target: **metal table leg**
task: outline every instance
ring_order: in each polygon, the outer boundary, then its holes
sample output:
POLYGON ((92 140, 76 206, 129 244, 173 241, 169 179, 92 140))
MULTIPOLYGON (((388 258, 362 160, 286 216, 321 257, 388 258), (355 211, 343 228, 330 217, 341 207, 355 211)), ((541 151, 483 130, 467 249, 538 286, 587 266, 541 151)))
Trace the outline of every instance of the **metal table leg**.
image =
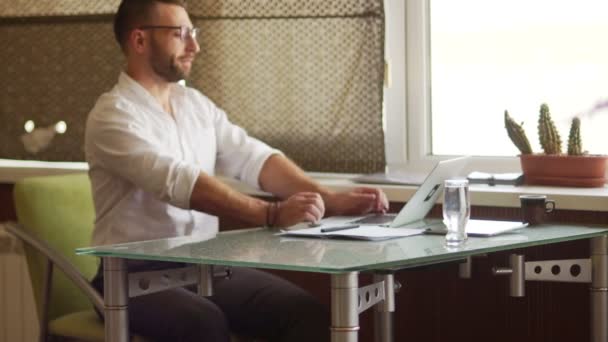
POLYGON ((391 342, 394 340, 393 331, 393 314, 395 310, 395 295, 394 274, 374 274, 373 279, 374 283, 384 281, 384 287, 385 299, 374 306, 374 330, 375 334, 374 339, 375 342, 391 342))
POLYGON ((128 302, 128 279, 126 263, 124 259, 112 257, 103 257, 104 269, 104 292, 105 314, 105 341, 110 342, 129 342, 128 312, 127 308, 128 302))
POLYGON ((591 310, 591 342, 608 342, 608 236, 604 236, 592 238, 591 243, 592 278, 590 290, 591 310))
POLYGON ((331 342, 357 342, 358 338, 359 323, 358 302, 358 272, 352 272, 343 274, 335 274, 331 276, 331 313, 332 317, 331 338, 331 342))
POLYGON ((199 295, 204 296, 213 296, 213 265, 207 265, 203 264, 199 266, 198 292, 199 295))

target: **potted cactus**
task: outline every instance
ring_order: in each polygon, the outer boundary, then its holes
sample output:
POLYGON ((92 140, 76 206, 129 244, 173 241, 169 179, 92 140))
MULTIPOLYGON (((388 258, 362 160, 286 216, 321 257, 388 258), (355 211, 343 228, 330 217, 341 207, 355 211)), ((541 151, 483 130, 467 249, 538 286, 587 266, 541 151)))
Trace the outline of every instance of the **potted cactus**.
POLYGON ((572 121, 568 139, 567 154, 562 153, 562 140, 551 117, 549 107, 543 103, 540 108, 540 113, 538 125, 539 140, 544 153, 533 153, 531 146, 523 128, 523 123, 519 124, 509 116, 508 111, 504 113, 505 126, 510 139, 520 151, 520 161, 526 184, 584 187, 603 187, 606 181, 605 174, 607 157, 603 155, 592 155, 583 150, 581 141, 580 126, 580 120, 575 117, 572 121))

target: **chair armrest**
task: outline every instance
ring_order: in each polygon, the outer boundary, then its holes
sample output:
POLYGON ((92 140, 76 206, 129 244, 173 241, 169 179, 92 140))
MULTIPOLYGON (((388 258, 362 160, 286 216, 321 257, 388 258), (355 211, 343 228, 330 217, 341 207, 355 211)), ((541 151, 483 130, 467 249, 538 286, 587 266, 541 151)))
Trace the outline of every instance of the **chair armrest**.
POLYGON ((47 258, 67 276, 77 287, 81 289, 91 302, 97 308, 99 312, 104 313, 104 302, 101 296, 70 262, 61 255, 55 251, 43 241, 35 237, 28 233, 23 229, 21 229, 19 224, 14 222, 8 222, 4 224, 6 231, 15 236, 28 245, 35 249, 47 258))

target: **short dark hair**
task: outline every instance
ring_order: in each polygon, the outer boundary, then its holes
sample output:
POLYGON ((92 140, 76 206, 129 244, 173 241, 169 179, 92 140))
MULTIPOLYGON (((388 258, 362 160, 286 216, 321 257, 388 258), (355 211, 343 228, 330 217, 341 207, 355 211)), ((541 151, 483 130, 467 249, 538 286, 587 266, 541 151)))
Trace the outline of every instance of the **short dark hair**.
POLYGON ((186 8, 186 0, 122 0, 114 18, 114 32, 116 40, 121 47, 122 50, 126 52, 126 44, 129 32, 146 21, 149 18, 151 10, 156 3, 164 3, 177 5, 186 8))

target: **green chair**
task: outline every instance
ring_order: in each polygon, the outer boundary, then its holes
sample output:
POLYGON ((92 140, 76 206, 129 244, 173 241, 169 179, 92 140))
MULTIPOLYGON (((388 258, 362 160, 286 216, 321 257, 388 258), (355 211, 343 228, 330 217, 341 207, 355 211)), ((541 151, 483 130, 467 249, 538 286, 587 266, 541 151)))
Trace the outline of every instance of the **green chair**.
MULTIPOLYGON (((16 182, 14 189, 14 199, 18 222, 5 224, 6 230, 23 241, 40 323, 40 341, 46 341, 51 338, 63 341, 104 341, 104 325, 93 309, 94 305, 103 313, 103 300, 88 282, 96 273, 98 266, 97 258, 89 256, 79 256, 75 254, 75 248, 89 246, 95 217, 89 178, 85 173, 65 175, 27 178, 16 182), (57 267, 61 272, 53 272, 57 267)), ((232 335, 232 342, 244 342, 249 340, 232 335)), ((148 341, 136 334, 131 340, 137 342, 148 341)))
MULTIPOLYGON (((16 183, 14 189, 14 200, 19 224, 9 223, 6 229, 23 241, 40 323, 40 341, 52 340, 85 341, 104 341, 104 325, 92 308, 95 306, 103 312, 103 299, 88 283, 97 270, 98 262, 95 257, 77 256, 74 252, 76 248, 90 245, 91 234, 93 229, 94 213, 89 179, 86 174, 73 174, 69 175, 26 178, 16 183), (57 268, 62 272, 54 272, 57 268)), ((133 341, 146 341, 142 337, 134 336, 133 341)))
MULTIPOLYGON (((6 230, 20 239, 23 243, 31 278, 40 326, 40 341, 54 340, 69 341, 104 341, 104 325, 93 309, 94 305, 103 313, 103 299, 88 282, 97 273, 98 261, 96 257, 75 255, 76 248, 90 246, 95 216, 90 180, 85 173, 67 175, 25 178, 15 183, 14 198, 18 223, 9 222, 5 226, 6 230), (57 268, 62 272, 53 272, 57 268)), ((231 342, 245 342, 250 340, 232 335, 231 342)), ((140 336, 134 335, 131 341, 138 342, 150 341, 140 336)))

